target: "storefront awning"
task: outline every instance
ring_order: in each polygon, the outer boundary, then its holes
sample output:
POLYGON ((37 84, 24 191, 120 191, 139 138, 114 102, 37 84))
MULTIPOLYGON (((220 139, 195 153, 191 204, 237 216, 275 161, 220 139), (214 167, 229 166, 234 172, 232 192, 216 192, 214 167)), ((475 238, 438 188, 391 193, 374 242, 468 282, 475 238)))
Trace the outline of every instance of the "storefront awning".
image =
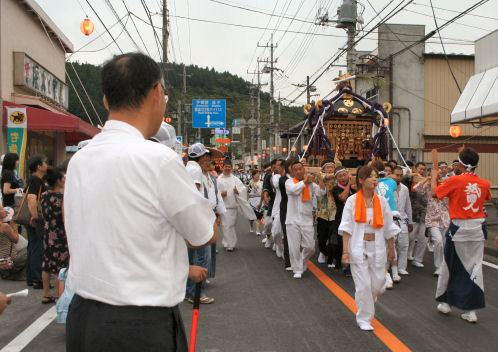
MULTIPOLYGON (((100 132, 100 130, 75 116, 67 114, 58 113, 6 101, 3 101, 3 107, 26 107, 27 119, 27 126, 28 130, 37 131, 57 131, 66 133, 66 145, 70 145, 77 144, 79 141, 91 138, 100 132)), ((3 118, 3 126, 5 129, 7 118, 6 114, 4 111, 3 118)))
POLYGON ((472 76, 467 83, 460 97, 451 114, 451 123, 489 123, 498 122, 498 66, 472 76))

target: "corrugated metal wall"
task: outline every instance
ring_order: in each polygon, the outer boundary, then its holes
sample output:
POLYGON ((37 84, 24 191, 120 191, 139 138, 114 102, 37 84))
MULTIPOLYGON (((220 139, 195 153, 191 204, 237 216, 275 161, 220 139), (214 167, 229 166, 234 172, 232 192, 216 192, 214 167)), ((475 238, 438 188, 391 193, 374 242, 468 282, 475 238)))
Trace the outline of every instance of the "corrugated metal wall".
MULTIPOLYGON (((462 137, 454 139, 449 136, 450 120, 450 114, 460 95, 444 57, 427 55, 425 59, 425 111, 424 143, 469 143, 498 144, 498 126, 477 128, 470 125, 462 124, 462 137), (480 136, 489 138, 479 138, 480 136)), ((492 197, 498 197, 498 153, 480 153, 480 161, 477 173, 482 177, 489 180, 494 188, 492 197)), ((450 64, 462 90, 470 77, 474 74, 474 59, 463 56, 461 58, 449 57, 450 64)), ((457 158, 457 153, 444 152, 444 149, 439 152, 439 160, 450 163, 457 158)), ((432 162, 431 153, 424 152, 424 162, 432 162)))

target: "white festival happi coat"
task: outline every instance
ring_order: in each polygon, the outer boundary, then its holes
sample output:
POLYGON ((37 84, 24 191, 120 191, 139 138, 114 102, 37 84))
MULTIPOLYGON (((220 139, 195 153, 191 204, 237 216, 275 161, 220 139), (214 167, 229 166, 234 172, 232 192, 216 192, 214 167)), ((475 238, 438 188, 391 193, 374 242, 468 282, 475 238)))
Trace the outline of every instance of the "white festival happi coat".
MULTIPOLYGON (((364 259, 364 252, 363 239, 366 223, 360 223, 355 221, 354 216, 356 197, 356 193, 348 198, 345 205, 339 230, 341 236, 345 231, 351 235, 349 242, 350 263, 355 264, 363 263, 364 259)), ((374 229, 375 235, 375 266, 380 267, 385 266, 387 254, 386 249, 386 240, 392 238, 402 230, 394 224, 391 210, 387 201, 384 197, 379 196, 381 204, 384 226, 381 228, 374 229)))

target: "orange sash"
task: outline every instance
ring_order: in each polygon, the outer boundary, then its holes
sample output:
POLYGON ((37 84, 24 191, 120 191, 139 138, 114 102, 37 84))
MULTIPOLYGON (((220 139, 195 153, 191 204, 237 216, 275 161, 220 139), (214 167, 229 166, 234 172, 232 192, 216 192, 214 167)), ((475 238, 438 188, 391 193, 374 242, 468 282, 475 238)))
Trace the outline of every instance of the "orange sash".
MULTIPOLYGON (((303 202, 310 201, 310 196, 309 185, 306 184, 304 190, 303 188, 302 200, 303 202)), ((293 178, 293 180, 295 184, 299 182, 301 182, 295 178, 293 178)))
MULTIPOLYGON (((363 191, 361 190, 356 194, 355 207, 355 221, 361 223, 367 223, 366 206, 363 191)), ((382 211, 380 199, 378 195, 374 191, 373 210, 373 228, 382 228, 384 224, 383 221, 382 211)))

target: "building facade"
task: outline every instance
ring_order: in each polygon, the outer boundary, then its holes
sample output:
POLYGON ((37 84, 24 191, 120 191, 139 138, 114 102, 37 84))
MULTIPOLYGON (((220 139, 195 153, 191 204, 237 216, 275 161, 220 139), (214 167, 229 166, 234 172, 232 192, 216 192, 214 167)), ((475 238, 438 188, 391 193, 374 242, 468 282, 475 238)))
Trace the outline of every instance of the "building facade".
POLYGON ((20 155, 21 151, 9 144, 11 137, 8 133, 9 120, 15 120, 6 113, 16 108, 23 110, 27 121, 26 134, 27 141, 21 159, 40 153, 46 154, 50 164, 57 165, 66 159, 66 145, 73 145, 81 140, 90 138, 100 131, 99 130, 67 112, 69 88, 65 81, 65 53, 72 53, 73 47, 70 42, 34 0, 1 0, 0 5, 0 106, 3 117, 3 131, 0 135, 0 153, 16 152, 20 155))

